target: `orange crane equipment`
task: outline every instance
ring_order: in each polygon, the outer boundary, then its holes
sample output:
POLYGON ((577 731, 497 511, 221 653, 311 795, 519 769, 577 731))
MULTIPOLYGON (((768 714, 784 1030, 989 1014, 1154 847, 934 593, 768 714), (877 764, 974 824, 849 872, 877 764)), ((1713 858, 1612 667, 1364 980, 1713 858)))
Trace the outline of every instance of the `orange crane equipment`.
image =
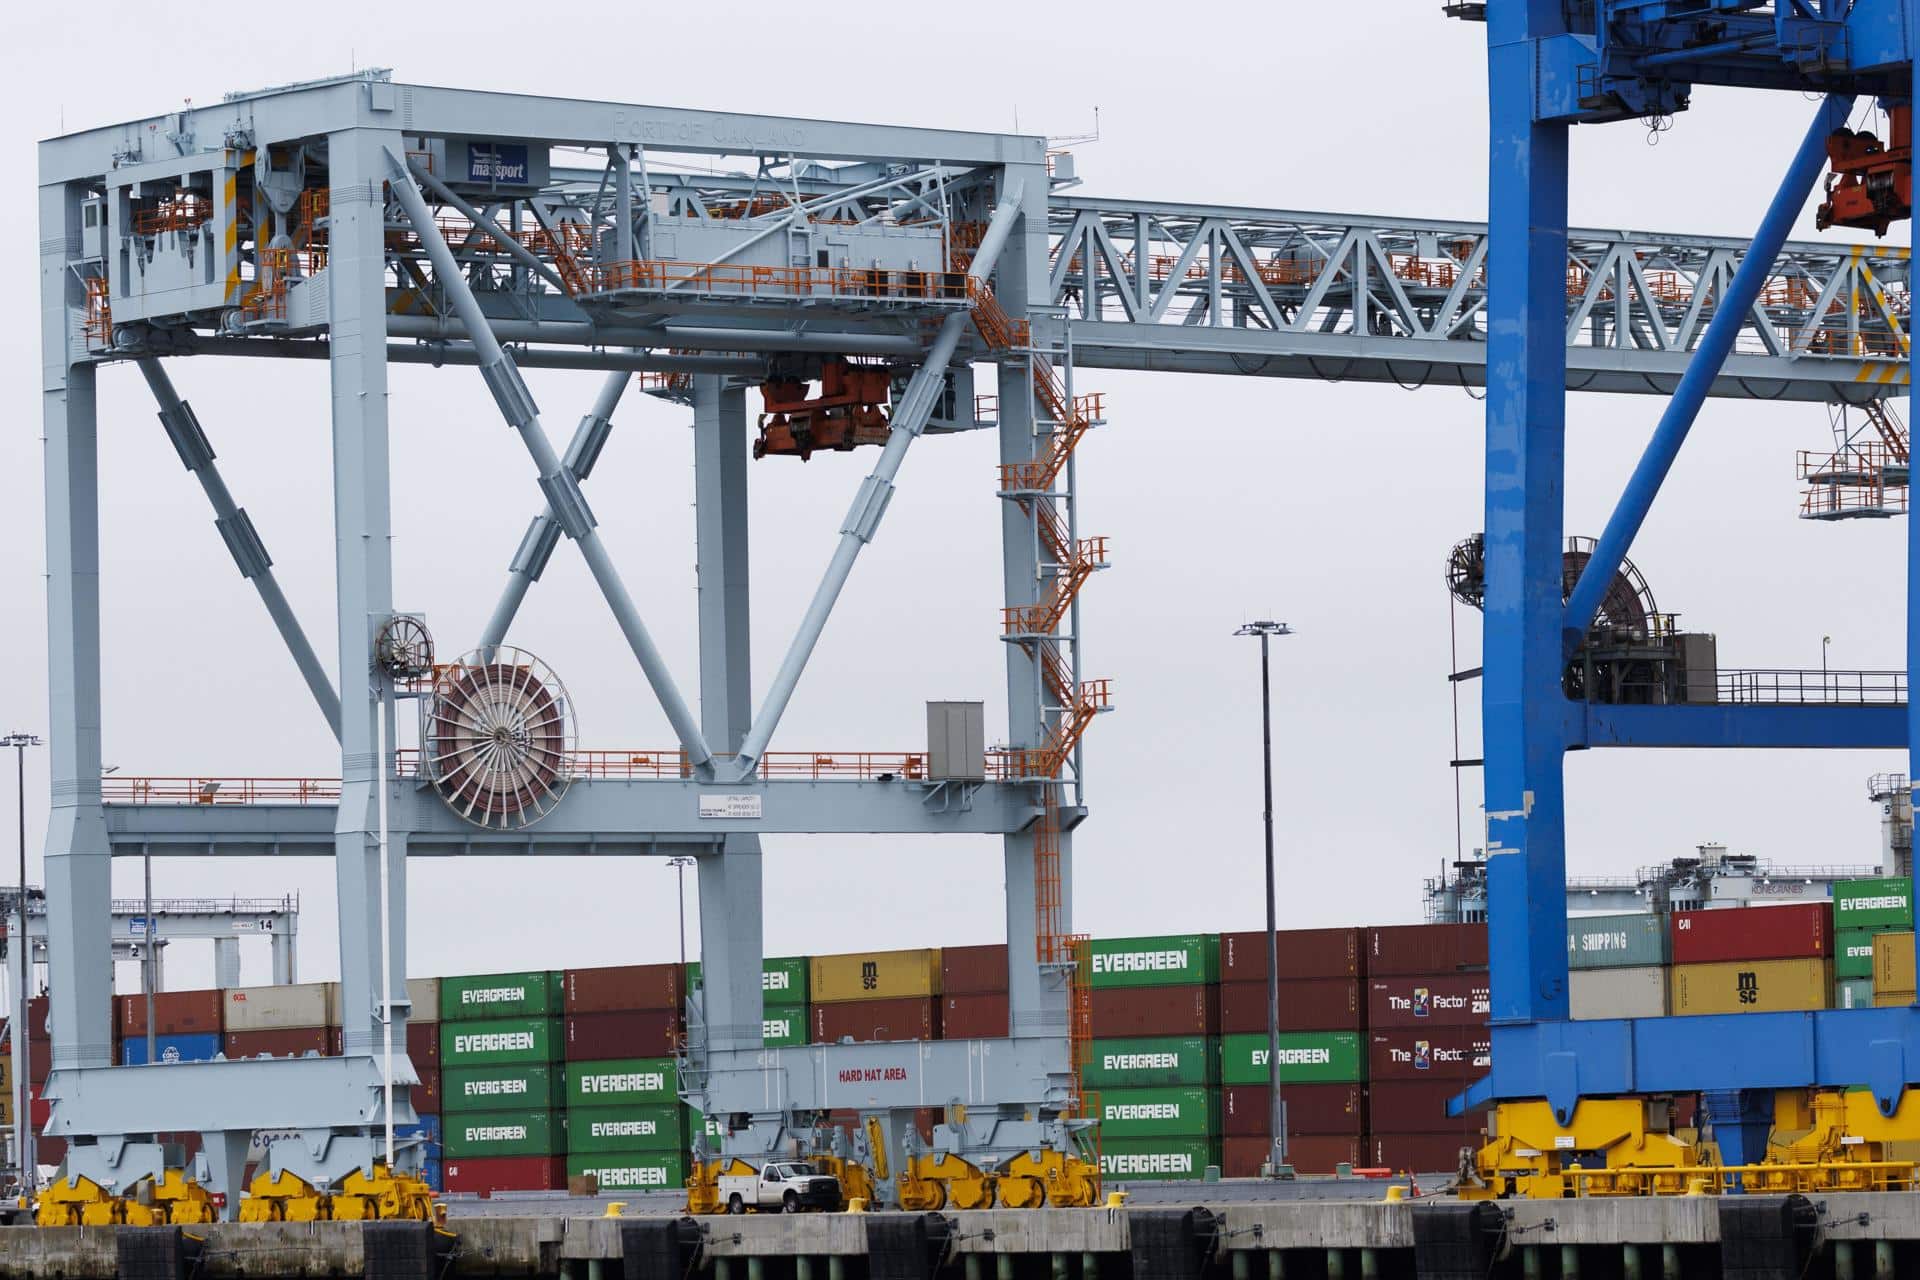
POLYGON ((752 451, 756 460, 770 455, 795 455, 806 461, 815 450, 847 451, 864 444, 884 445, 891 429, 887 408, 890 392, 890 372, 883 366, 856 365, 835 357, 824 362, 820 374, 821 395, 808 398, 808 381, 790 376, 772 378, 762 385, 765 412, 760 416, 760 433, 752 451))
POLYGON ((1911 216, 1911 103, 1888 108, 1890 143, 1884 145, 1874 133, 1841 128, 1829 136, 1827 144, 1831 167, 1826 186, 1826 199, 1816 212, 1816 225, 1821 231, 1836 226, 1870 229, 1879 237, 1885 237, 1891 223, 1911 216))

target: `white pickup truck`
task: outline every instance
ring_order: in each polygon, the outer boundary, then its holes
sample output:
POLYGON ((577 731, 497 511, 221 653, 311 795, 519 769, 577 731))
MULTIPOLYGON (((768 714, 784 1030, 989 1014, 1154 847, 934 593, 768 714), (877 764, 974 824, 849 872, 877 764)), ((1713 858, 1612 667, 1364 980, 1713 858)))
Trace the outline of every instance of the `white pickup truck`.
POLYGON ((718 1180, 719 1194, 729 1213, 741 1214, 750 1210, 795 1213, 806 1211, 837 1211, 843 1207, 841 1187, 838 1178, 805 1161, 769 1161, 755 1174, 722 1175, 718 1180))

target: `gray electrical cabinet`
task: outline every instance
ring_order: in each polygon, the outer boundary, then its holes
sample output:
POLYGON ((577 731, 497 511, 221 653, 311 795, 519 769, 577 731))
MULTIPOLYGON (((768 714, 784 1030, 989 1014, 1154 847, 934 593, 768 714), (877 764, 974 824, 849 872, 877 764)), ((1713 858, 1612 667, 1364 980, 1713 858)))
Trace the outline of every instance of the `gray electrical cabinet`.
POLYGON ((977 701, 931 701, 927 703, 928 723, 928 775, 934 781, 985 781, 985 761, 984 703, 977 701))

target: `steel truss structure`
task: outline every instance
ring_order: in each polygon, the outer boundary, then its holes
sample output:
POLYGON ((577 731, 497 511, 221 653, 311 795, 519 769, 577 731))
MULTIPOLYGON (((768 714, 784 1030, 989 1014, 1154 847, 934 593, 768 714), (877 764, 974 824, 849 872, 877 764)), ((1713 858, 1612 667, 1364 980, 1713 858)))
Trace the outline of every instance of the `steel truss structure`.
MULTIPOLYGON (((1578 6, 1535 0, 1498 0, 1486 6, 1491 94, 1490 364, 1512 372, 1489 386, 1486 422, 1486 582, 1483 704, 1493 1031, 1492 1074, 1455 1103, 1545 1101, 1555 1124, 1570 1127, 1583 1100, 1704 1090, 1733 1091, 1755 1104, 1776 1089, 1869 1087, 1881 1115, 1891 1116, 1920 1074, 1920 1010, 1910 1008, 1579 1022, 1568 1021, 1563 755, 1594 744, 1595 707, 1568 702, 1561 679, 1715 378, 1732 365, 1739 326, 1770 287, 1767 273, 1825 166, 1828 135, 1846 122, 1857 94, 1903 103, 1913 98, 1912 3, 1893 0, 1799 0, 1759 6, 1734 0, 1679 5, 1610 0, 1578 6), (1569 360, 1561 318, 1565 296, 1570 126, 1666 115, 1686 107, 1692 83, 1825 94, 1741 265, 1732 275, 1647 448, 1579 580, 1562 603, 1565 392, 1569 360)), ((1884 708, 1757 705, 1607 709, 1613 745, 1652 747, 1907 747, 1919 742, 1912 703, 1884 708)), ((1920 659, 1920 625, 1913 626, 1920 544, 1910 528, 1908 670, 1920 659)), ((1731 1166, 1763 1154, 1743 1147, 1746 1127, 1723 1116, 1720 1158, 1731 1166)))
MULTIPOLYGON (((1041 138, 736 115, 404 85, 374 73, 271 89, 42 143, 40 190, 54 809, 47 845, 53 998, 52 1134, 71 1139, 68 1171, 121 1190, 158 1169, 157 1131, 203 1131, 210 1184, 230 1197, 254 1129, 301 1132, 271 1148, 270 1166, 322 1186, 375 1167, 382 1126, 411 1119, 404 1053, 388 1079, 378 1048, 404 1042, 406 859, 474 854, 692 855, 698 860, 705 982, 686 1055, 688 1098, 726 1127, 721 1153, 762 1154, 802 1141, 825 1109, 859 1109, 881 1122, 855 1141, 884 1143, 894 1169, 951 1155, 987 1168, 1029 1152, 1071 1150, 1083 1125, 1072 1044, 1085 1031, 1071 914, 1073 831, 1085 815, 1081 736, 1109 703, 1106 682, 1082 675, 1077 592, 1106 561, 1104 541, 1079 529, 1072 454, 1102 406, 1074 386, 1076 368, 1116 367, 1475 384, 1502 358, 1497 289, 1522 276, 1484 227, 1060 198, 1041 138), (486 665, 562 539, 577 545, 679 740, 660 751, 555 750, 529 785, 568 784, 538 823, 474 823, 441 800, 445 761, 405 746, 397 703, 434 694, 372 661, 377 637, 393 620, 386 368, 400 362, 476 367, 532 462, 531 519, 476 651, 486 665), (114 363, 136 364, 241 573, 253 584, 340 748, 340 775, 323 779, 102 778, 96 379, 114 363), (878 533, 903 456, 923 434, 990 429, 998 438, 1009 747, 935 772, 931 751, 834 755, 770 750, 775 731, 861 549, 878 533), (989 1041, 762 1049, 761 836, 841 831, 1002 835, 1012 959, 1009 1035, 989 1041), (109 1061, 108 859, 140 853, 332 856, 339 896, 344 1058, 171 1065, 165 1091, 109 1061), (748 653, 747 383, 817 377, 828 359, 885 369, 893 387, 883 446, 851 505, 810 608, 756 705, 748 653), (278 587, 263 539, 222 478, 208 432, 171 385, 166 362, 187 355, 326 360, 330 364, 337 585, 332 637, 312 643, 278 587), (602 539, 584 492, 634 372, 648 391, 691 404, 695 423, 700 658, 697 699, 683 697, 602 539), (609 374, 562 452, 551 443, 519 367, 588 368, 609 374), (927 1152, 904 1117, 929 1104, 952 1108, 927 1152), (973 396, 974 366, 993 370, 993 392, 973 396)), ((1661 391, 1723 327, 1749 335, 1710 394, 1818 399, 1882 396, 1907 373, 1886 347, 1905 310, 1901 256, 1803 245, 1747 300, 1738 242, 1593 233, 1536 264, 1553 283, 1531 321, 1551 338, 1561 388, 1661 391)), ((1705 706, 1681 736, 1637 707, 1591 707, 1567 720, 1582 745, 1636 744, 1649 733, 1709 739, 1749 709, 1705 706)), ((1778 735, 1841 719, 1865 744, 1894 736, 1879 707, 1840 717, 1767 718, 1778 735)), ((874 1189, 882 1204, 904 1202, 900 1172, 874 1189)))

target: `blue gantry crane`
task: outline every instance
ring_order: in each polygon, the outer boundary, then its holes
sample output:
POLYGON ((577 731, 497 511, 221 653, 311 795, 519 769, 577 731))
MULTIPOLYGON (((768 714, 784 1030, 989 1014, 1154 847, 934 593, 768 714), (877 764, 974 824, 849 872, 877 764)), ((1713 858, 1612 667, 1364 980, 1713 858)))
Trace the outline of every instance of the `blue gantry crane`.
MULTIPOLYGON (((1455 1101, 1458 1109, 1493 1104, 1492 1138, 1474 1162, 1486 1195, 1658 1194, 1700 1187, 1774 1191, 1912 1186, 1913 1166, 1885 1160, 1885 1142, 1920 1135, 1920 1012, 1916 1007, 1571 1022, 1566 949, 1564 755, 1587 747, 1911 748, 1917 738, 1911 706, 1609 706, 1569 699, 1563 676, 1666 477, 1784 242, 1830 164, 1833 169, 1818 222, 1885 230, 1909 214, 1908 120, 1913 91, 1913 0, 1495 0, 1446 10, 1487 22, 1490 95, 1489 377, 1486 407, 1485 613, 1483 705, 1493 1027, 1490 1074, 1455 1101), (1576 584, 1563 595, 1568 187, 1572 126, 1667 119, 1689 109, 1695 85, 1813 94, 1819 101, 1740 267, 1717 291, 1710 322, 1576 584), (1685 1142, 1671 1123, 1673 1095, 1702 1094, 1711 1142, 1685 1142), (1849 129, 1857 101, 1887 113, 1887 139, 1849 129)), ((1909 619, 1920 569, 1920 532, 1909 526, 1909 619)), ((1908 669, 1920 658, 1920 628, 1909 625, 1908 669)), ((1909 339, 1899 332, 1897 358, 1911 361, 1909 339)))

